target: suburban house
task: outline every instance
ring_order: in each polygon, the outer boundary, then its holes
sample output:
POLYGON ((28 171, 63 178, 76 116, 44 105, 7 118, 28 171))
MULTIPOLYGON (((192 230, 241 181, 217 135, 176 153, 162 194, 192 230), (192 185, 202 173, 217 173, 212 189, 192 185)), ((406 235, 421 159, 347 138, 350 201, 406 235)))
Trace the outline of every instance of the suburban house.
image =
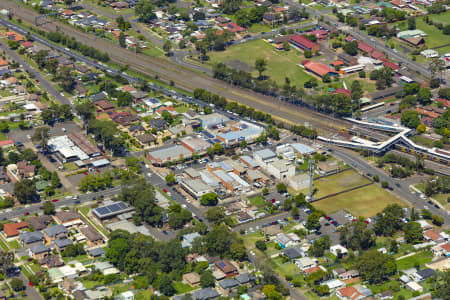
POLYGON ((68 210, 70 211, 63 211, 57 212, 54 218, 58 223, 63 225, 68 228, 79 225, 84 224, 80 216, 77 211, 73 210, 68 210))
POLYGON ((214 262, 216 263, 215 264, 215 267, 219 270, 224 273, 227 278, 235 276, 239 274, 237 268, 227 260, 225 259, 214 262))
POLYGON ((56 239, 62 239, 67 237, 68 232, 65 226, 63 225, 57 225, 55 226, 47 227, 47 228, 43 230, 44 235, 47 242, 50 242, 56 239))
POLYGON ((20 234, 19 239, 22 247, 24 248, 28 248, 34 245, 39 244, 43 244, 43 243, 45 239, 44 235, 40 232, 39 231, 35 231, 33 232, 24 232, 20 234))
POLYGON ((29 255, 31 258, 39 260, 50 254, 51 250, 51 248, 43 244, 38 244, 31 246, 28 250, 29 255))
POLYGON ((104 241, 103 236, 99 233, 92 227, 89 224, 88 226, 80 228, 80 232, 86 237, 86 241, 87 245, 89 248, 97 246, 102 245, 104 241))
POLYGON ((20 234, 20 230, 28 227, 28 225, 26 222, 22 221, 20 222, 14 223, 10 223, 4 224, 3 229, 4 232, 7 238, 9 238, 17 236, 20 234))

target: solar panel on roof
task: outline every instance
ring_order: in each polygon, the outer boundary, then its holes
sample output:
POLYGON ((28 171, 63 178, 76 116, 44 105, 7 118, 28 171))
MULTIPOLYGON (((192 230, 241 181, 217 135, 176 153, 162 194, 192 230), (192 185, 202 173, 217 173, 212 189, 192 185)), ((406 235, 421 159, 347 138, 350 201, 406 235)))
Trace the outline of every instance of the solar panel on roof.
POLYGON ((97 213, 101 215, 104 215, 109 213, 110 211, 106 208, 104 207, 100 207, 96 209, 97 213))
POLYGON ((120 202, 116 205, 119 205, 120 208, 123 209, 127 208, 127 205, 124 203, 122 202, 120 202))
POLYGON ((219 266, 223 268, 224 267, 226 266, 224 262, 220 262, 219 265, 219 266))
POLYGON ((115 204, 108 206, 108 209, 112 212, 116 212, 121 210, 120 206, 116 204, 115 204))

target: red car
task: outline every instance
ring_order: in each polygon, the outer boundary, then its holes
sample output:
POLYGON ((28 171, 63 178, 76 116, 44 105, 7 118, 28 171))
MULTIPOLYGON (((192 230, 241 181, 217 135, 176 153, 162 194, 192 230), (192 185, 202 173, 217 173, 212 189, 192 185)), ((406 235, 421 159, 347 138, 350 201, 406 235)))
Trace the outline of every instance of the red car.
POLYGON ((169 192, 165 189, 163 189, 163 192, 165 193, 169 192))
POLYGON ((89 175, 88 174, 86 171, 82 173, 85 175, 89 175))
POLYGON ((27 212, 23 215, 26 216, 31 215, 29 214, 31 213, 27 212))
POLYGON ((39 83, 39 80, 38 79, 34 80, 38 83, 39 83))
POLYGON ((60 200, 56 199, 53 199, 52 202, 58 202, 60 200))
POLYGON ((274 203, 276 202, 276 199, 272 199, 271 202, 274 203))
POLYGON ((331 218, 329 216, 325 216, 325 219, 328 220, 331 218))
POLYGON ((31 281, 27 284, 31 287, 35 286, 34 285, 31 281))

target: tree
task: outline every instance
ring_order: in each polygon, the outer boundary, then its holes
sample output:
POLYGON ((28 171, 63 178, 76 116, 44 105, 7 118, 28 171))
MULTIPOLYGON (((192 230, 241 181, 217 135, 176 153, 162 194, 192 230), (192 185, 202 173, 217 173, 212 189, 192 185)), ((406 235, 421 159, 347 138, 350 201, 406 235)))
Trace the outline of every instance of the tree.
POLYGON ((358 48, 358 43, 355 41, 353 41, 344 45, 343 50, 348 54, 354 56, 357 54, 358 48))
POLYGON ((172 172, 168 174, 167 174, 165 178, 165 180, 167 184, 167 185, 171 186, 177 183, 177 180, 174 173, 172 172))
POLYGON ((282 45, 283 45, 283 49, 286 51, 289 51, 291 48, 288 41, 286 40, 285 40, 282 45))
POLYGON ((137 2, 135 6, 135 12, 136 16, 138 16, 141 22, 148 23, 152 20, 156 18, 156 15, 153 13, 154 7, 152 0, 142 0, 138 2, 137 2))
POLYGON ((374 246, 376 241, 376 238, 373 230, 369 229, 367 224, 361 219, 360 219, 355 222, 352 222, 345 225, 340 234, 340 239, 341 243, 351 249, 356 250, 365 250, 370 248, 374 246))
POLYGON ((58 175, 56 171, 54 171, 51 176, 51 183, 52 187, 57 188, 59 188, 61 186, 61 182, 58 175))
POLYGON ((39 199, 39 195, 37 194, 36 189, 35 182, 31 180, 27 179, 25 179, 15 183, 14 188, 14 194, 21 204, 26 204, 35 202, 39 199))
POLYGON ((417 127, 420 123, 420 118, 418 112, 414 110, 408 110, 404 112, 403 111, 401 118, 401 120, 402 124, 403 124, 409 128, 417 128, 417 127))
POLYGON ((84 102, 76 105, 75 108, 75 109, 82 119, 86 122, 92 118, 93 118, 96 111, 96 109, 93 103, 89 101, 90 102, 84 102))
POLYGON ((74 257, 85 254, 85 252, 83 244, 79 243, 75 243, 77 244, 72 244, 65 247, 64 251, 62 252, 62 256, 65 257, 74 257))
POLYGON ((378 284, 387 279, 387 276, 396 273, 396 264, 394 258, 390 256, 384 254, 376 250, 369 250, 361 254, 357 260, 356 266, 360 273, 363 279, 368 281, 372 284, 378 284))
POLYGON ((72 71, 72 69, 66 66, 62 66, 59 70, 55 76, 55 80, 60 83, 60 84, 64 91, 71 93, 75 85, 75 78, 71 71, 72 71))
POLYGON ((226 0, 222 2, 222 11, 226 14, 232 14, 239 10, 240 7, 242 3, 242 0, 226 0))
POLYGON ((320 257, 324 255, 325 251, 329 249, 331 245, 331 240, 329 236, 328 235, 324 235, 324 236, 318 239, 314 240, 314 242, 310 248, 309 247, 309 252, 311 256, 320 257))
POLYGON ((426 126, 423 124, 419 124, 416 129, 417 133, 420 134, 424 133, 426 130, 426 126))
POLYGON ((305 58, 311 58, 313 56, 312 51, 308 50, 305 50, 304 53, 305 58))
POLYGON ((247 257, 246 249, 243 243, 239 243, 235 242, 237 243, 233 243, 230 248, 230 253, 233 259, 241 261, 245 260, 247 257))
POLYGON ((133 96, 128 92, 119 92, 117 95, 117 104, 122 107, 125 106, 127 106, 131 104, 133 100, 133 96))
POLYGON ((215 283, 215 279, 211 271, 210 270, 206 270, 208 271, 203 272, 200 277, 200 285, 202 288, 213 287, 214 287, 215 283))
POLYGON ((165 274, 163 274, 160 280, 160 285, 159 289, 163 294, 167 296, 171 296, 175 294, 176 291, 173 285, 172 280, 169 275, 165 274))
POLYGON ((224 220, 225 216, 225 212, 223 207, 219 206, 215 207, 213 207, 208 209, 205 214, 206 219, 210 222, 217 224, 221 223, 224 220))
POLYGON ((417 96, 417 100, 420 104, 425 105, 427 105, 431 103, 431 99, 432 95, 430 89, 428 88, 421 88, 418 93, 417 96))
POLYGON ((217 205, 218 201, 218 196, 216 193, 210 192, 211 193, 204 194, 200 199, 200 203, 205 206, 213 206, 217 205))
POLYGON ((408 30, 415 30, 416 28, 416 19, 414 17, 410 17, 409 19, 408 17, 408 30))
POLYGON ((274 285, 264 285, 262 290, 265 296, 270 300, 277 300, 282 298, 282 295, 276 290, 276 286, 274 285))
POLYGON ((163 45, 163 49, 167 56, 170 56, 170 54, 172 47, 172 43, 168 40, 166 40, 163 45))
POLYGON ((316 230, 320 228, 320 224, 319 220, 321 216, 321 213, 317 211, 315 211, 309 215, 305 226, 308 230, 316 230))
POLYGON ((262 74, 266 69, 267 65, 267 61, 263 58, 257 58, 255 62, 255 69, 258 70, 259 74, 259 79, 262 79, 262 74))
POLYGON ((261 251, 264 252, 267 248, 267 246, 265 242, 261 240, 259 240, 255 242, 255 247, 261 251))
POLYGON ((22 280, 19 278, 13 278, 9 283, 12 289, 16 292, 22 291, 25 287, 22 280))
POLYGON ((403 229, 407 243, 414 244, 421 242, 423 238, 423 232, 421 227, 419 223, 413 221, 408 223, 404 224, 403 229))
POLYGON ((393 236, 395 232, 401 229, 403 224, 402 220, 404 217, 404 213, 402 207, 397 204, 390 204, 384 208, 382 212, 377 214, 378 219, 374 226, 374 230, 376 234, 380 235, 389 236, 393 236))
POLYGON ((55 213, 55 206, 52 202, 48 201, 44 203, 43 208, 43 213, 46 215, 54 215, 55 213))
POLYGON ((1 249, 0 250, 0 274, 4 276, 7 274, 8 269, 10 269, 14 264, 14 253, 12 252, 6 252, 1 249))
POLYGON ((287 189, 286 184, 282 183, 278 183, 276 186, 277 192, 279 193, 283 193, 287 192, 287 189))
POLYGON ((125 35, 123 31, 120 31, 119 38, 119 44, 122 48, 126 48, 127 47, 125 35))

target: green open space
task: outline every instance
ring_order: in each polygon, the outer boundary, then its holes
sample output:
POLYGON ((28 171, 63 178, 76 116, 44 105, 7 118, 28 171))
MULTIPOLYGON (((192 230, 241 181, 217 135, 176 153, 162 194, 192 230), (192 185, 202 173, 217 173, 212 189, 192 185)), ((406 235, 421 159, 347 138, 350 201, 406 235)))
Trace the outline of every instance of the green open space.
POLYGON ((2 250, 7 252, 8 250, 9 252, 9 248, 8 246, 1 237, 0 239, 0 247, 2 250))
POLYGON ((450 24, 450 10, 449 10, 445 12, 440 14, 429 15, 429 16, 433 22, 436 22, 441 23, 445 25, 450 24))
MULTIPOLYGON (((441 204, 445 206, 449 204, 448 200, 450 196, 450 193, 437 193, 439 194, 434 194, 430 197, 432 198, 439 202, 441 204)), ((414 186, 423 193, 424 193, 425 185, 424 183, 419 183, 414 186)))
POLYGON ((261 196, 256 196, 249 198, 249 200, 251 204, 251 205, 256 206, 264 206, 266 203, 265 199, 261 196))
MULTIPOLYGON (((300 52, 293 49, 289 51, 284 51, 276 50, 274 46, 262 40, 256 40, 250 42, 234 45, 221 52, 210 52, 210 65, 220 62, 224 63, 230 60, 239 60, 254 68, 255 60, 259 58, 264 58, 267 62, 267 69, 263 74, 274 80, 280 85, 284 84, 286 77, 290 78, 292 84, 298 86, 303 86, 303 83, 313 77, 308 74, 300 67, 297 65, 305 58, 300 52)), ((256 71, 252 71, 253 76, 257 76, 258 72, 256 71)))
POLYGON ((16 249, 20 249, 21 247, 18 241, 16 240, 11 240, 13 241, 9 241, 8 243, 11 248, 16 249))
POLYGON ((403 270, 416 267, 419 266, 429 263, 432 261, 433 255, 431 251, 425 251, 416 254, 396 261, 397 266, 398 270, 403 270))
POLYGON ((185 284, 181 282, 173 282, 173 287, 175 288, 176 292, 176 294, 183 294, 191 291, 196 289, 196 287, 193 287, 187 284, 185 284))
POLYGON ((349 76, 347 76, 343 79, 346 84, 348 89, 350 89, 353 81, 358 80, 360 83, 362 87, 362 90, 367 92, 370 93, 375 92, 376 88, 375 82, 370 80, 369 78, 359 78, 359 74, 357 73, 356 73, 349 76))
POLYGON ((375 184, 364 187, 332 197, 315 202, 313 204, 316 208, 322 210, 327 213, 335 212, 344 209, 357 216, 368 217, 372 217, 384 209, 387 205, 396 203, 402 206, 407 204, 403 201, 375 184))
MULTIPOLYGON (((320 198, 329 195, 337 193, 348 189, 357 187, 365 184, 370 183, 370 181, 357 173, 357 172, 353 170, 349 170, 340 173, 314 180, 313 184, 313 188, 318 190, 314 195, 315 198, 320 198)), ((308 188, 302 191, 304 194, 308 192, 308 188)))

